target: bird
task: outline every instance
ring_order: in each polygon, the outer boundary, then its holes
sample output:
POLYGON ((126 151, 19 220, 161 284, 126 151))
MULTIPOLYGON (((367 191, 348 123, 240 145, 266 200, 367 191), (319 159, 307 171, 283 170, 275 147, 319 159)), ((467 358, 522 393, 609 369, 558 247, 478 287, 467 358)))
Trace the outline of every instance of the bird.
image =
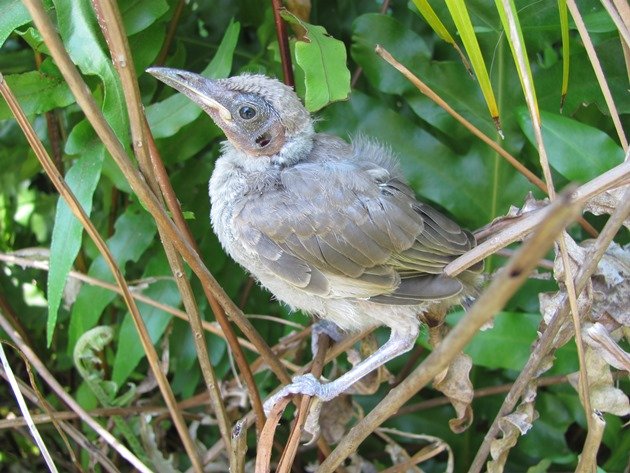
POLYGON ((378 349, 337 379, 327 382, 308 374, 298 376, 264 402, 266 414, 285 396, 303 394, 329 401, 348 390, 356 382, 390 360, 408 351, 414 346, 424 314, 429 310, 450 308, 476 295, 483 263, 470 268, 456 277, 445 275, 444 266, 477 245, 473 234, 416 197, 400 170, 398 159, 386 144, 359 134, 349 142, 339 137, 315 131, 314 120, 292 88, 273 78, 259 74, 244 74, 221 79, 210 79, 192 72, 164 67, 151 67, 147 72, 186 96, 201 107, 226 135, 209 182, 210 218, 213 229, 225 251, 280 301, 293 310, 301 310, 321 321, 321 332, 330 334, 336 339, 345 334, 382 326, 390 328, 390 338, 378 349))

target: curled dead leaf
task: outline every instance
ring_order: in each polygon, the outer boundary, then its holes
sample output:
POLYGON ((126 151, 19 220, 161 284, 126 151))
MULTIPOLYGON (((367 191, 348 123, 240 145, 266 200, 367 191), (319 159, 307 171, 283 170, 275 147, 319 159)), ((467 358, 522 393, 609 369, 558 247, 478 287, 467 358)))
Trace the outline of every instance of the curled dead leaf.
MULTIPOLYGON (((618 207, 625 192, 629 186, 627 185, 615 189, 611 189, 597 195, 586 203, 584 210, 589 212, 595 215, 612 214, 617 207, 618 207)), ((626 219, 624 223, 625 227, 630 229, 630 219, 626 219)))
POLYGON ((599 323, 589 324, 583 328, 582 332, 584 341, 594 350, 610 365, 620 370, 626 371, 630 372, 630 355, 621 348, 613 337, 603 325, 599 323))
MULTIPOLYGON (((610 367, 604 358, 599 355, 598 351, 588 346, 585 351, 586 368, 588 379, 588 387, 591 405, 592 409, 603 412, 607 412, 619 416, 624 416, 630 414, 630 403, 627 395, 621 390, 615 387, 613 377, 610 371, 610 367)), ((569 381, 576 390, 579 382, 579 373, 574 373, 569 376, 569 381)))

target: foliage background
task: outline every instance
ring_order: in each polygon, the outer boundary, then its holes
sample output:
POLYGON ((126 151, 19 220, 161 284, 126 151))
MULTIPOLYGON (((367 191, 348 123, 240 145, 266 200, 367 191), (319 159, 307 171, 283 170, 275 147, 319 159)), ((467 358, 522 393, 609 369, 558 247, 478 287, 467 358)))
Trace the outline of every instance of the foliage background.
MULTIPOLYGON (((492 137, 538 175, 542 175, 520 84, 495 6, 486 1, 467 1, 499 104, 504 140, 499 139, 476 81, 469 77, 455 51, 436 36, 410 2, 395 0, 380 14, 381 3, 371 0, 313 1, 309 20, 346 45, 348 68, 356 77, 349 100, 332 103, 318 113, 317 130, 349 138, 361 133, 388 143, 400 158, 403 170, 420 197, 447 212, 465 227, 477 229, 522 203, 528 190, 542 198, 542 193, 375 54, 374 45, 380 43, 471 122, 492 137)), ((173 40, 163 49, 178 1, 138 0, 119 2, 150 127, 176 193, 207 266, 233 300, 248 314, 265 314, 307 325, 309 319, 277 304, 223 253, 210 227, 207 183, 223 137, 208 117, 143 71, 156 62, 191 71, 207 70, 217 76, 253 71, 283 77, 270 2, 198 0, 185 4, 173 40)), ((73 368, 72 352, 80 335, 97 324, 115 327, 114 341, 102 351, 100 369, 120 387, 128 383, 140 384, 147 377, 147 362, 125 305, 113 292, 65 278, 70 266, 94 278, 114 282, 102 258, 59 199, 3 101, 0 105, 0 252, 51 261, 51 274, 32 267, 0 263, 0 310, 17 325, 57 379, 89 410, 99 406, 96 398, 73 368)), ((85 119, 20 1, 0 0, 0 69, 60 168, 72 184, 129 281, 150 298, 175 308, 181 302, 151 216, 145 211, 85 119)), ((555 2, 517 1, 517 6, 545 125, 545 138, 558 189, 572 180, 583 183, 622 162, 623 153, 586 53, 575 29, 571 28, 571 71, 567 99, 559 113, 562 64, 558 7, 555 2)), ((471 377, 476 390, 510 384, 528 358, 540 319, 538 292, 558 290, 554 280, 530 280, 511 301, 491 332, 480 333, 467 350, 475 362, 471 377)), ((506 471, 568 471, 575 467, 585 434, 584 413, 575 390, 564 382, 540 389, 536 405, 540 419, 510 454, 506 471)), ((47 3, 67 48, 122 143, 132 150, 121 86, 88 1, 55 0, 47 3)), ((463 434, 453 434, 447 426, 453 410, 448 405, 396 415, 386 425, 442 438, 455 452, 455 471, 466 471, 503 397, 495 395, 474 399, 475 423, 463 434)), ((168 354, 170 383, 178 399, 185 400, 204 390, 188 323, 140 302, 141 312, 159 352, 168 354)), ((599 2, 588 0, 579 4, 626 129, 630 110, 627 73, 617 30, 599 2)), ((620 418, 606 415, 607 426, 597 463, 606 471, 622 471, 627 467, 630 437, 620 418)), ((2 429, 0 468, 37 465, 40 461, 25 430, 2 429)), ((224 340, 209 333, 207 343, 213 367, 226 386, 238 391, 224 340)), ((153 422, 160 433, 155 443, 164 454, 176 452, 174 464, 183 469, 187 462, 168 423, 153 422)), ((579 368, 572 341, 560 351, 549 375, 565 375, 579 368)), ((254 326, 270 344, 296 329, 274 321, 252 318, 254 326)), ((359 452, 377 467, 391 464, 381 439, 371 436, 359 452)), ((58 461, 63 461, 64 447, 51 425, 40 427, 58 461)), ((219 439, 216 426, 200 426, 195 436, 205 447, 219 439)), ((278 384, 268 370, 254 376, 263 397, 278 384)), ((190 277, 199 307, 208 321, 213 318, 196 278, 190 277)), ((353 397, 367 411, 389 388, 384 384, 375 395, 353 397)), ((2 416, 16 410, 6 385, 2 384, 2 416)), ((444 455, 422 464, 425 471, 444 471, 444 455)), ((292 361, 301 365, 311 359, 307 344, 301 345, 292 361)), ((444 4, 432 5, 451 32, 455 30, 444 4)), ((413 404, 439 396, 428 388, 416 395, 413 404)), ((160 404, 159 393, 153 388, 140 399, 160 404)), ((406 367, 404 357, 387 365, 394 374, 406 367)), ((495 256, 486 263, 489 274, 504 262, 495 256)), ((575 225, 570 232, 578 242, 589 236, 575 225)), ((297 92, 305 94, 303 77, 296 66, 297 92)), ((12 354, 15 369, 25 380, 25 366, 12 354)), ((298 460, 302 465, 315 459, 313 451, 305 451, 298 460)), ((188 412, 199 421, 207 410, 195 406, 188 412)), ((607 218, 585 215, 598 230, 607 218)), ((243 406, 232 406, 230 416, 240 418, 243 406)), ((402 444, 411 452, 420 449, 415 440, 402 444)), ((134 430, 142 429, 133 415, 127 420, 134 430)), ((249 457, 257 450, 251 431, 249 457)), ((627 243, 628 232, 620 232, 618 242, 627 243)), ((419 358, 426 357, 420 340, 419 358)), ((52 395, 49 401, 62 408, 52 395)))

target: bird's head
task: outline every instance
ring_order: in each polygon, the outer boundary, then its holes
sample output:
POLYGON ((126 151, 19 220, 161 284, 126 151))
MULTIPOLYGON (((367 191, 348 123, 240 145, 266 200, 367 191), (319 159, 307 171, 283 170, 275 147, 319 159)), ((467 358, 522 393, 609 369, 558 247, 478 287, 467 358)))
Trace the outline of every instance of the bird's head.
POLYGON ((233 146, 250 157, 271 156, 277 155, 286 147, 291 148, 291 141, 309 139, 313 132, 312 119, 293 90, 277 80, 261 75, 243 75, 217 80, 209 79, 195 73, 169 68, 153 67, 146 70, 153 76, 182 93, 198 104, 223 131, 233 146))

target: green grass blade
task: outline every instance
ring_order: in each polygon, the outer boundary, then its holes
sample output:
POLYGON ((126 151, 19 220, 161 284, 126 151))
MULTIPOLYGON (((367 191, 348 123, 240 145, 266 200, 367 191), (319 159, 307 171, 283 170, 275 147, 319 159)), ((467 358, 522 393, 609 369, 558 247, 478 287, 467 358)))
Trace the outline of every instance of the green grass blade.
POLYGON ((503 26, 506 33, 506 38, 510 47, 517 70, 523 91, 527 101, 531 102, 531 106, 538 119, 540 117, 531 69, 527 54, 521 27, 513 0, 494 0, 503 26), (513 31, 511 31, 509 19, 512 20, 513 31), (505 9, 509 6, 509 10, 505 9))
POLYGON ((437 35, 444 41, 450 44, 457 52, 460 56, 464 65, 469 73, 469 74, 473 74, 468 60, 454 39, 428 2, 427 0, 412 0, 418 10, 425 20, 437 35))
POLYGON ((568 89, 570 62, 570 52, 569 31, 568 14, 566 0, 558 0, 559 13, 561 30, 562 44, 562 51, 563 71, 562 82, 561 97, 560 110, 562 110, 568 89))
POLYGON ((468 11, 463 0, 446 0, 446 4, 462 39, 463 44, 471 63, 490 113, 495 123, 496 128, 500 130, 499 119, 499 111, 483 56, 472 25, 468 11))

